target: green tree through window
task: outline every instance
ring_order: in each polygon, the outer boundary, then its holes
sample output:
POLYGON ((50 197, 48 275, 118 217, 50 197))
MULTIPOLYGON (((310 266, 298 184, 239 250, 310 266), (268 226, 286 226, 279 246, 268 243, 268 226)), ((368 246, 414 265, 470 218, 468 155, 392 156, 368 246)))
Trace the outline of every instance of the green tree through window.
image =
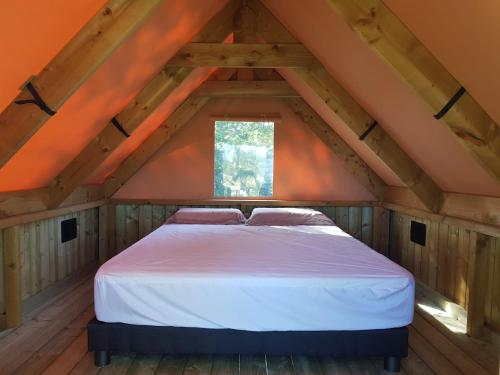
POLYGON ((273 195, 274 134, 274 122, 234 121, 215 121, 215 153, 214 196, 219 197, 268 197, 273 195))

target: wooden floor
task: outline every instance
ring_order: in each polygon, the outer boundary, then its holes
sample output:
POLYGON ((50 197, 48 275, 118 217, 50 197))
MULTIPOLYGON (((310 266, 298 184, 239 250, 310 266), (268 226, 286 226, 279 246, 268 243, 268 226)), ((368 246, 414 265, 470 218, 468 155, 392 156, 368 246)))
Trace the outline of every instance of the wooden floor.
MULTIPOLYGON (((101 374, 174 374, 178 375, 205 374, 295 374, 313 375, 320 374, 358 375, 387 374, 383 369, 382 360, 374 358, 361 360, 340 360, 331 358, 256 356, 161 356, 157 355, 113 356, 111 365, 102 369, 93 366, 93 354, 87 352, 86 324, 93 316, 92 277, 84 280, 74 288, 40 309, 18 329, 0 334, 0 374, 101 374)), ((401 374, 491 374, 498 375, 498 351, 493 347, 482 342, 470 339, 465 335, 452 333, 430 316, 417 311, 414 322, 410 328, 410 356, 403 360, 401 374)))

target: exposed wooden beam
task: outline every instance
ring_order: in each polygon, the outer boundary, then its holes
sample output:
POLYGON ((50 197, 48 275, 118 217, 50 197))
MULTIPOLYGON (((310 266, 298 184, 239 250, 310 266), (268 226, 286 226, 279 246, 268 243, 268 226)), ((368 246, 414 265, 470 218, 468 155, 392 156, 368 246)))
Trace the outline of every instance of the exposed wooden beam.
POLYGON ((261 35, 268 43, 298 43, 297 39, 292 36, 288 31, 274 16, 260 0, 247 0, 247 3, 257 16, 257 33, 261 35))
POLYGON ((307 67, 314 63, 315 59, 302 44, 266 44, 260 43, 256 44, 200 43, 190 43, 183 47, 168 63, 169 66, 200 67, 214 66, 219 67, 248 68, 258 67, 263 68, 286 67, 307 67))
MULTIPOLYGON (((482 196, 469 194, 451 193, 444 193, 445 200, 442 208, 439 213, 445 216, 452 216, 500 227, 500 197, 482 196)), ((423 206, 413 193, 406 188, 400 187, 387 187, 384 196, 384 202, 391 203, 412 208, 425 210, 425 206, 423 206)))
MULTIPOLYGON (((430 211, 437 212, 441 209, 444 199, 443 193, 437 185, 405 152, 397 143, 379 124, 373 128, 363 141, 415 194, 430 211)), ((359 136, 363 135, 376 121, 350 96, 337 81, 333 79, 323 66, 319 65, 314 69, 295 69, 304 82, 342 119, 351 130, 359 136)))
MULTIPOLYGON (((52 110, 57 111, 65 102, 92 74, 143 22, 162 0, 135 1, 131 0, 111 0, 100 10, 36 77, 32 78, 31 82, 43 100, 52 110)), ((50 117, 47 113, 32 104, 26 105, 17 105, 14 101, 21 100, 34 99, 28 90, 25 87, 10 105, 0 115, 0 167, 4 165, 31 137, 50 117)))
POLYGON ((488 285, 488 272, 487 272, 489 256, 491 247, 495 246, 495 238, 479 233, 471 231, 468 258, 467 287, 466 291, 467 311, 467 334, 477 338, 482 336, 483 331, 483 327, 485 323, 485 308, 486 296, 488 285))
POLYGON ((77 204, 61 207, 56 209, 39 211, 17 215, 0 219, 0 229, 37 221, 68 214, 74 213, 92 208, 98 207, 106 204, 106 200, 102 199, 100 200, 93 201, 86 203, 77 204))
POLYGON ((254 76, 256 80, 267 81, 282 81, 284 80, 282 76, 274 69, 266 68, 262 68, 260 69, 253 69, 254 73, 254 76))
POLYGON ((173 113, 164 122, 161 126, 157 129, 128 157, 123 161, 116 171, 115 171, 106 179, 104 188, 106 197, 110 197, 124 185, 142 166, 192 118, 208 101, 209 97, 190 97, 173 113))
POLYGON ((220 97, 301 97, 286 81, 206 81, 201 85, 191 94, 195 96, 220 97))
MULTIPOLYGON (((393 68, 400 78, 404 82, 420 96, 429 106, 433 113, 438 113, 458 90, 462 86, 431 53, 381 0, 328 0, 329 3, 337 12, 366 43, 374 51, 387 63, 393 68)), ((500 128, 467 91, 442 119, 455 134, 464 145, 476 158, 486 171, 500 180, 500 128)))
POLYGON ((453 226, 457 226, 491 236, 500 237, 500 226, 476 221, 470 219, 454 216, 450 216, 443 214, 433 213, 429 211, 410 207, 403 206, 398 204, 383 202, 382 206, 388 209, 409 215, 427 219, 453 226))
POLYGON ((5 304, 7 328, 11 328, 20 326, 22 322, 22 308, 21 285, 20 237, 19 225, 5 229, 3 232, 3 268, 4 278, 3 282, 5 297, 5 304))
POLYGON ((283 206, 287 207, 298 206, 320 207, 324 206, 341 207, 370 207, 377 203, 372 201, 323 201, 315 200, 311 201, 301 200, 281 200, 245 199, 207 199, 203 200, 197 199, 188 200, 176 199, 150 199, 116 198, 110 198, 109 203, 117 205, 123 204, 144 205, 148 204, 165 205, 177 205, 181 206, 190 205, 198 206, 202 205, 229 206, 239 205, 248 206, 283 206))
MULTIPOLYGON (((438 212, 443 202, 443 193, 437 185, 404 151, 381 126, 376 126, 364 140, 365 144, 409 187, 428 209, 434 212, 438 212)), ((312 68, 296 68, 295 70, 303 81, 343 120, 350 129, 360 136, 374 124, 374 120, 327 71, 319 61, 315 60, 312 68)), ((259 17, 264 17, 263 21, 258 21, 258 32, 268 43, 281 43, 286 42, 291 43, 295 41, 293 37, 269 11, 261 3, 251 1, 250 6, 255 9, 259 17)))
POLYGON ((213 72, 207 80, 222 81, 227 81, 231 79, 236 74, 237 70, 233 68, 220 68, 213 72))
POLYGON ((112 217, 115 213, 115 208, 111 205, 106 204, 99 207, 99 214, 98 251, 98 255, 99 263, 102 264, 110 258, 110 232, 112 231, 112 227, 109 225, 113 223, 113 219, 112 217))
POLYGON ((373 206, 373 242, 371 247, 380 253, 388 257, 390 256, 389 252, 390 234, 390 211, 380 206, 373 206))
POLYGON ((366 188, 378 200, 382 200, 386 186, 382 179, 374 172, 340 136, 336 134, 334 130, 302 99, 287 99, 287 101, 294 112, 309 128, 342 162, 346 168, 362 186, 366 188))
MULTIPOLYGON (((126 138, 111 122, 107 127, 102 130, 80 153, 77 157, 70 162, 58 176, 50 183, 50 194, 48 208, 55 208, 102 163, 126 138)), ((132 134, 140 125, 170 94, 176 88, 189 76, 193 69, 189 67, 174 67, 166 66, 158 75, 154 77, 128 105, 115 117, 128 134, 132 134)), ((215 16, 214 16, 193 40, 197 42, 222 42, 232 31, 232 18, 238 4, 231 2, 215 16)))
MULTIPOLYGON (((6 192, 0 192, 0 227, 2 227, 4 219, 8 220, 16 216, 41 212, 47 210, 46 202, 48 198, 49 192, 49 188, 6 192)), ((61 204, 61 207, 73 206, 73 205, 97 201, 104 199, 104 194, 103 185, 81 185, 61 204)))

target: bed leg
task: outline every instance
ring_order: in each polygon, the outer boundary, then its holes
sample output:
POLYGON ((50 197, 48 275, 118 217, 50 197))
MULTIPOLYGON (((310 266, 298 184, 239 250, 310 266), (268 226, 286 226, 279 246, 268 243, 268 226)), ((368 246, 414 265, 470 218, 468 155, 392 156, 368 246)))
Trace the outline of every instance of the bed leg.
POLYGON ((110 352, 108 351, 95 351, 95 366, 99 367, 103 367, 109 365, 110 363, 110 352))
POLYGON ((397 357, 393 357, 391 356, 389 357, 385 357, 384 360, 384 370, 388 371, 389 372, 400 372, 400 364, 401 358, 397 357))

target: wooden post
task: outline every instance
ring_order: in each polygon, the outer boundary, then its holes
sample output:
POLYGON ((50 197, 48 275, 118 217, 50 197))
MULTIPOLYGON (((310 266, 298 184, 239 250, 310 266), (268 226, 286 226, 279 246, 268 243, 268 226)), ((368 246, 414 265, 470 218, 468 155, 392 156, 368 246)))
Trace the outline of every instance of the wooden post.
MULTIPOLYGON (((257 43, 256 20, 256 13, 247 5, 245 0, 243 0, 241 8, 236 13, 234 19, 234 43, 257 43)), ((243 81, 251 81, 253 78, 253 69, 249 68, 250 69, 238 69, 237 74, 238 80, 243 81)))
POLYGON ((389 255, 389 235, 390 215, 390 211, 382 207, 376 206, 373 209, 373 248, 380 253, 388 257, 389 255))
POLYGON ((6 312, 6 322, 7 328, 11 328, 20 326, 22 322, 22 309, 21 286, 20 252, 20 243, 19 239, 20 233, 19 225, 5 229, 3 233, 4 269, 5 306, 6 312))
POLYGON ((109 237, 108 235, 109 231, 108 224, 109 223, 108 219, 109 205, 104 205, 99 207, 99 230, 98 234, 99 242, 98 240, 99 245, 98 252, 99 256, 98 257, 100 264, 103 264, 108 258, 109 237))
POLYGON ((485 307, 488 276, 487 267, 488 263, 489 249, 495 242, 495 238, 476 232, 471 232, 469 250, 469 263, 467 275, 466 304, 467 302, 467 335, 474 337, 478 337, 482 336, 485 319, 485 307))
POLYGON ((107 219, 107 234, 108 240, 107 257, 108 259, 116 254, 116 204, 108 204, 107 219))

